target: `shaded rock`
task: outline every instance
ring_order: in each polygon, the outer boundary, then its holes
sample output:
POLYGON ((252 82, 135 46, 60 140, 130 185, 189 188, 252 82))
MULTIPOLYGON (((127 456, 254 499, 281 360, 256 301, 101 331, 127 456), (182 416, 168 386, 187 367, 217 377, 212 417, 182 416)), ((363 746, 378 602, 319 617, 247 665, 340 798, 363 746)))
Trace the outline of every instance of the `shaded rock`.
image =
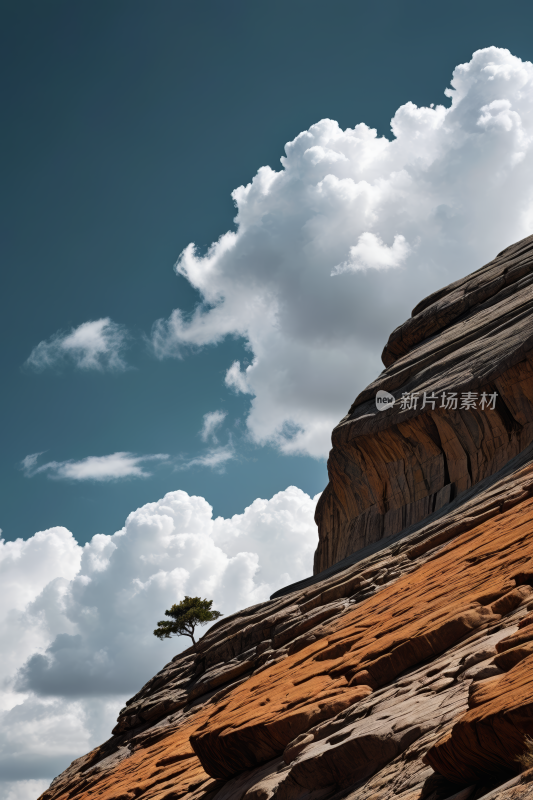
POLYGON ((225 783, 215 796, 215 800, 252 800, 252 798, 259 800, 269 800, 282 779, 283 779, 286 766, 283 759, 275 759, 254 770, 243 772, 225 783))
POLYGON ((508 671, 525 658, 533 654, 533 642, 528 642, 523 645, 516 646, 497 655, 494 659, 494 663, 504 671, 508 671))
POLYGON ((426 757, 427 763, 443 775, 453 780, 466 782, 490 776, 500 779, 519 769, 518 757, 524 750, 524 737, 533 734, 532 655, 518 663, 511 671, 498 678, 487 681, 477 689, 475 706, 456 722, 449 734, 430 749, 426 757))
POLYGON ((392 535, 421 520, 498 469, 533 441, 533 326, 533 236, 505 250, 496 259, 470 276, 450 285, 415 308, 411 319, 394 331, 384 351, 385 372, 359 395, 332 435, 333 448, 328 461, 329 483, 317 506, 316 519, 319 530, 319 543, 315 557, 316 574, 366 545, 392 535), (457 410, 442 408, 442 392, 456 392, 499 393, 495 410, 457 410), (398 402, 384 412, 378 412, 373 398, 378 390, 390 391, 398 401, 403 393, 419 393, 418 409, 402 411, 398 402), (441 399, 422 408, 424 393, 441 399))
MULTIPOLYGON (((387 713, 373 714, 346 727, 332 736, 307 747, 292 764, 286 783, 309 789, 332 785, 344 787, 369 777, 404 751, 438 722, 452 718, 464 705, 465 687, 458 686, 443 696, 427 695, 400 702, 387 713)), ((278 793, 280 800, 285 796, 281 787, 278 793)))

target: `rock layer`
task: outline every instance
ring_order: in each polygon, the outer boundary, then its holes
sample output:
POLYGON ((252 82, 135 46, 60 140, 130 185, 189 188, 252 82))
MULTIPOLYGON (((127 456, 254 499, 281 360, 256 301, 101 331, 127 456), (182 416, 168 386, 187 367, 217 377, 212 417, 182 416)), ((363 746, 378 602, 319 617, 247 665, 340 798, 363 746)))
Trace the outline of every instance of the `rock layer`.
POLYGON ((328 565, 323 572, 276 593, 270 600, 216 622, 196 646, 175 657, 131 699, 121 711, 111 739, 67 768, 42 796, 42 800, 340 800, 491 800, 533 796, 533 774, 520 772, 520 758, 533 731, 533 479, 531 350, 529 262, 533 238, 507 250, 492 264, 418 306, 411 321, 393 334, 384 354, 388 369, 360 398, 335 432, 330 467, 332 481, 318 512, 323 524, 318 562, 328 565), (496 387, 501 397, 493 412, 483 414, 407 412, 399 420, 395 408, 376 414, 372 409, 375 388, 410 391, 453 386, 496 387), (364 519, 370 542, 355 552, 349 548, 367 541, 354 533, 364 519), (376 542, 374 522, 380 516, 383 524, 376 542))
POLYGON ((495 472, 533 441, 533 236, 503 251, 496 259, 473 274, 445 288, 416 306, 410 319, 392 334, 382 356, 386 368, 379 378, 358 396, 346 416, 332 432, 332 450, 328 461, 329 483, 317 506, 316 519, 319 530, 319 544, 315 557, 316 574, 366 545, 392 535, 421 520, 470 487, 495 472), (499 394, 494 410, 442 408, 442 393, 456 392, 459 399, 464 392, 499 394), (374 400, 379 389, 391 393, 397 401, 392 408, 378 412, 374 400), (399 401, 403 393, 420 395, 416 409, 401 410, 399 401), (422 407, 425 395, 438 397, 437 402, 422 407))

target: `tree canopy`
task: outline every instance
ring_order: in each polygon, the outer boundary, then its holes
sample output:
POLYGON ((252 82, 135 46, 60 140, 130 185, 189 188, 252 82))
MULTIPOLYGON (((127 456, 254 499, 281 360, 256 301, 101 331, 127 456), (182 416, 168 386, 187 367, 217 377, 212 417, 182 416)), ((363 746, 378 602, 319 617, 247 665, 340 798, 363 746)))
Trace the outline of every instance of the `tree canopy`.
POLYGON ((163 640, 173 635, 190 637, 195 645, 194 630, 199 625, 204 625, 221 617, 222 613, 216 610, 212 610, 213 601, 196 597, 185 596, 180 603, 172 605, 164 614, 171 619, 159 621, 153 635, 163 640))

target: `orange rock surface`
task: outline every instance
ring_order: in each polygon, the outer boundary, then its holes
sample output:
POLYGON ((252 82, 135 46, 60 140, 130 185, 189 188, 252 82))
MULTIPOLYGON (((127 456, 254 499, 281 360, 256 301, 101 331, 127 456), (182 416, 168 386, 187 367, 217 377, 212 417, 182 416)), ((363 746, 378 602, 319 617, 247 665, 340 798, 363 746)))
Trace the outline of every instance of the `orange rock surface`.
POLYGON ((498 524, 488 522, 459 537, 440 554, 403 579, 362 604, 356 611, 346 614, 329 636, 281 662, 267 672, 242 684, 219 703, 215 714, 206 720, 193 736, 193 745, 207 771, 213 776, 227 779, 240 770, 256 766, 281 754, 285 746, 302 731, 291 725, 283 707, 298 709, 300 717, 309 709, 316 692, 339 691, 345 684, 368 684, 375 688, 386 684, 408 669, 445 651, 467 634, 494 619, 493 607, 504 595, 509 597, 507 613, 532 592, 530 588, 517 594, 514 576, 530 572, 533 582, 533 498, 499 517, 498 524))
MULTIPOLYGON (((497 517, 459 536, 428 561, 343 616, 333 624, 330 634, 239 685, 217 702, 200 709, 186 724, 171 731, 162 730, 160 740, 130 755, 107 774, 96 774, 76 786, 77 799, 122 800, 138 797, 161 800, 186 796, 206 782, 207 793, 210 776, 224 780, 280 756, 287 745, 301 734, 368 696, 373 689, 385 685, 410 668, 446 651, 465 636, 500 618, 497 612, 508 613, 528 597, 532 590, 524 584, 516 591, 516 582, 533 575, 533 502, 530 498, 497 517)), ((526 694, 532 692, 533 676, 524 672, 516 705, 520 709, 526 694)), ((456 779, 470 775, 455 750, 449 775, 456 779)), ((71 797, 71 786, 64 792, 48 791, 43 797, 61 800, 71 797)), ((495 701, 484 704, 490 711, 495 701)), ((440 753, 445 744, 435 748, 440 753)))

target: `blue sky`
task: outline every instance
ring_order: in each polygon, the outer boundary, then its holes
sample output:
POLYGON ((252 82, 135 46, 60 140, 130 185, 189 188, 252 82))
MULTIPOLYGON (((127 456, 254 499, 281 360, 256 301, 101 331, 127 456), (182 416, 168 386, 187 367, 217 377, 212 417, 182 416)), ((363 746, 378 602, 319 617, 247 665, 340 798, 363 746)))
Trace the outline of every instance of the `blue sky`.
POLYGON ((186 594, 207 596, 226 614, 265 599, 276 589, 310 574, 317 535, 312 517, 318 493, 325 487, 330 432, 358 394, 382 369, 379 356, 388 336, 423 296, 482 266, 506 246, 533 232, 533 12, 530 2, 360 2, 356 1, 178 2, 16 0, 0 3, 0 50, 3 106, 2 233, 2 402, 0 592, 0 800, 33 800, 68 763, 108 737, 120 706, 187 642, 158 642, 151 633, 163 610, 186 594))
MULTIPOLYGON (((3 373, 0 525, 6 538, 27 537, 52 525, 65 525, 83 542, 97 532, 113 533, 133 508, 177 487, 204 496, 224 517, 239 512, 257 496, 267 497, 293 483, 314 495, 326 482, 325 460, 280 454, 274 445, 259 446, 247 440, 244 422, 250 398, 227 390, 223 376, 233 360, 249 358, 243 338, 233 337, 175 360, 156 360, 144 341, 156 319, 167 317, 174 308, 192 310, 200 296, 172 267, 190 241, 204 249, 233 226, 232 189, 249 182, 261 165, 279 169, 284 144, 322 118, 336 119, 343 128, 363 121, 390 138, 390 116, 407 99, 421 105, 442 101, 454 65, 468 60, 475 48, 497 43, 526 59, 530 53, 527 3, 508 3, 504 16, 500 3, 409 3, 311 2, 115 2, 68 3, 51 1, 2 3, 4 102, 2 349, 3 373), (127 328, 131 336, 127 372, 79 371, 67 364, 37 374, 20 369, 36 345, 57 333, 106 316, 127 328), (49 473, 26 477, 19 464, 27 455, 43 451, 43 464, 116 453, 169 453, 173 462, 154 464, 149 478, 105 482, 52 480, 49 473), (236 455, 223 472, 196 466, 174 472, 174 459, 187 461, 206 451, 198 435, 205 413, 220 409, 227 411, 222 441, 231 435, 236 455)), ((356 371, 340 407, 347 408, 363 384, 356 371)))

